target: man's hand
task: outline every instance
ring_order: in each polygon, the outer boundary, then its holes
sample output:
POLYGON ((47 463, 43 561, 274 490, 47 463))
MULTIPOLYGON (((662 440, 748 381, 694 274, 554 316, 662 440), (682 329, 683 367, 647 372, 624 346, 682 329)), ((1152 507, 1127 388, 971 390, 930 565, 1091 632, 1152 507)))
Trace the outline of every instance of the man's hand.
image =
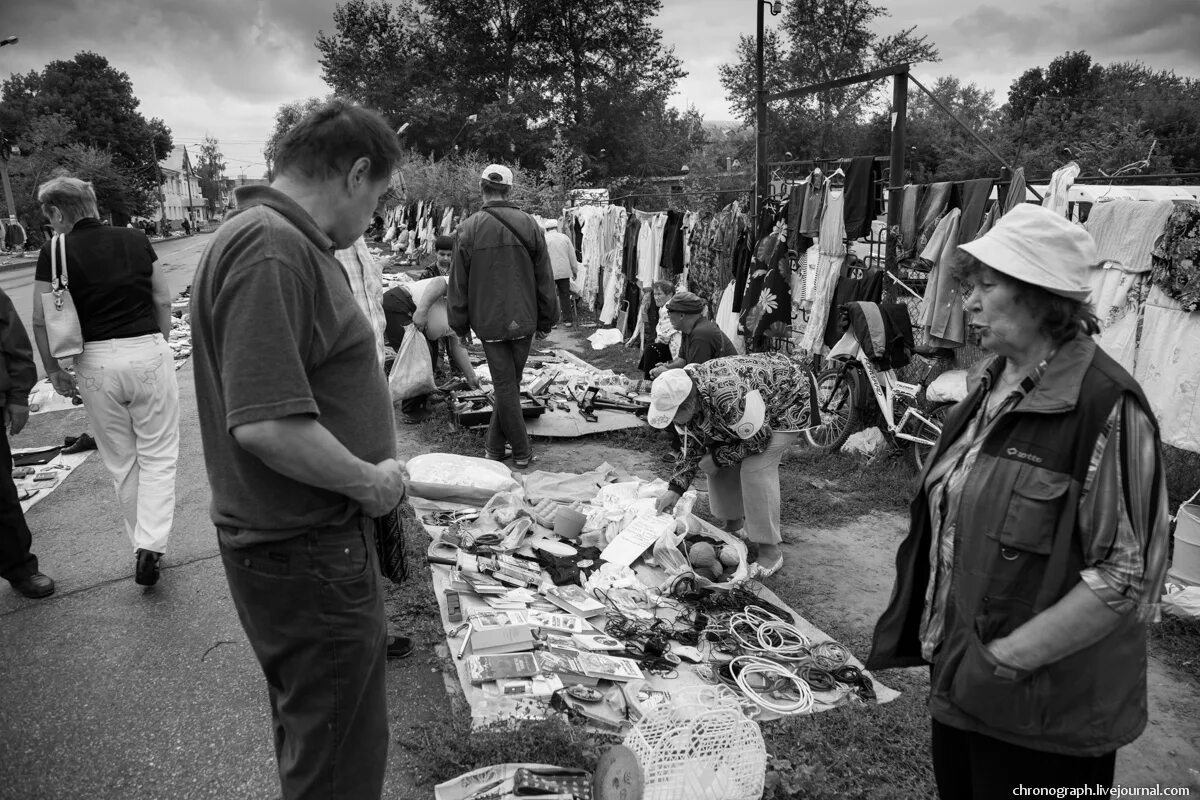
POLYGON ((66 397, 74 397, 78 395, 78 389, 76 379, 68 372, 64 370, 59 370, 51 373, 47 376, 56 392, 61 396, 66 397))
POLYGON ((652 379, 656 378, 668 369, 663 365, 660 364, 651 369, 649 374, 652 379))
POLYGON ((412 322, 417 329, 423 332, 425 329, 428 317, 428 312, 418 307, 412 314, 412 322))
POLYGON ((393 458, 375 464, 375 479, 366 497, 358 498, 366 515, 373 517, 382 516, 396 507, 404 493, 404 480, 405 474, 403 466, 393 458))
POLYGON ((29 416, 29 411, 28 406, 9 404, 3 407, 3 423, 8 429, 10 435, 14 435, 19 434, 26 424, 29 416))
POLYGON ((708 475, 712 475, 716 473, 719 468, 715 461, 714 457, 710 454, 706 454, 700 459, 699 466, 704 473, 708 475))
POLYGON ((477 374, 473 370, 464 376, 464 378, 468 387, 474 390, 479 390, 481 387, 481 383, 477 374))
POLYGON ((673 490, 668 490, 659 498, 656 504, 656 511, 659 513, 668 513, 674 508, 681 495, 673 490))
POLYGON ((549 336, 550 331, 540 331, 540 330, 535 333, 535 339, 539 340, 543 340, 549 336))

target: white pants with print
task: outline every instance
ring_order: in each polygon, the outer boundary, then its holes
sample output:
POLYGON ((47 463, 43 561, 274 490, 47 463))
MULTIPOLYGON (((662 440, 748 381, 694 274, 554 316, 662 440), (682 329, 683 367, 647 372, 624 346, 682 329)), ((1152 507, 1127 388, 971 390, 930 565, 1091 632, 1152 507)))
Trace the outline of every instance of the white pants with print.
POLYGON ((88 342, 75 362, 76 377, 100 456, 113 477, 127 532, 134 548, 164 553, 173 521, 176 467, 179 444, 179 413, 178 386, 171 349, 161 333, 137 337, 88 342))

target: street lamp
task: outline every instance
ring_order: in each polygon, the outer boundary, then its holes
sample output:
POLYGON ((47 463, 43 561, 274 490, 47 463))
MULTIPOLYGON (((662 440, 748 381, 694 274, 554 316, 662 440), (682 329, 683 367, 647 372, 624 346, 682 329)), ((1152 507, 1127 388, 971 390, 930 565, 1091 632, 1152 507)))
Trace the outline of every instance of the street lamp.
POLYGON ((468 125, 476 123, 478 118, 478 114, 473 114, 468 116, 452 140, 448 149, 454 148, 456 141, 468 125))
MULTIPOLYGON (((7 164, 10 150, 6 142, 3 153, 0 157, 0 182, 4 193, 9 223, 16 223, 16 208, 13 200, 7 164)), ((17 36, 10 36, 0 40, 0 47, 18 43, 19 39, 17 36)), ((0 141, 5 141, 2 132, 0 132, 0 141)))
POLYGON ((756 157, 754 215, 754 229, 756 238, 760 233, 763 196, 768 181, 767 168, 766 138, 767 134, 766 97, 764 86, 764 19, 763 6, 769 6, 773 17, 782 13, 782 3, 778 0, 756 0, 757 12, 756 93, 756 157))

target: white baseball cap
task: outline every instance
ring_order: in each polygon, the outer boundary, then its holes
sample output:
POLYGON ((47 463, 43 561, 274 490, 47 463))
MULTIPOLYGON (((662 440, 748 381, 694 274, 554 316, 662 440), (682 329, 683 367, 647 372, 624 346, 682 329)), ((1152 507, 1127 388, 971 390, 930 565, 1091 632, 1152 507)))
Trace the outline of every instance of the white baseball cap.
POLYGON ((693 381, 683 368, 666 370, 653 380, 651 391, 651 402, 647 416, 648 423, 654 428, 663 429, 672 423, 679 407, 691 393, 693 386, 693 381))
POLYGON ((1086 301, 1091 293, 1089 273, 1100 261, 1094 239, 1083 227, 1048 209, 1023 202, 1004 215, 986 234, 975 241, 960 245, 960 249, 1000 273, 1070 299, 1086 301))
POLYGON ((499 164, 491 164, 485 168, 480 179, 494 183, 509 186, 513 186, 513 174, 509 168, 499 164))
POLYGON ((558 225, 557 219, 545 219, 542 223, 542 227, 547 230, 553 230, 557 229, 558 225))

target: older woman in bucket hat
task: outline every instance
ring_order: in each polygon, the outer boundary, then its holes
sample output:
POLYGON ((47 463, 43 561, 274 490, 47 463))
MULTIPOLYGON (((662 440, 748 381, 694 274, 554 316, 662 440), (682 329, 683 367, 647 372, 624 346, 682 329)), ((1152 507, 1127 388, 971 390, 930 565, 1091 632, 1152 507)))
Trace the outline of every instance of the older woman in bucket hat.
POLYGON ((958 800, 1011 797, 1016 786, 1077 788, 1112 783, 1116 749, 1136 739, 1146 724, 1146 625, 1156 618, 1166 564, 1167 508, 1157 423, 1138 384, 1090 338, 1098 326, 1088 302, 1088 272, 1098 261, 1094 243, 1084 229, 1041 207, 1020 205, 983 237, 960 248, 967 255, 961 278, 972 287, 966 302, 969 322, 992 357, 971 369, 968 396, 951 411, 911 506, 911 528, 897 555, 898 576, 890 604, 878 623, 868 668, 931 665, 932 759, 940 797, 958 800))
POLYGON ((715 359, 664 372, 654 380, 647 420, 652 427, 663 428, 673 424, 684 440, 682 451, 667 489, 657 503, 658 511, 670 511, 700 469, 707 473, 711 513, 723 521, 727 530, 749 540, 758 578, 771 575, 783 565, 781 548, 779 466, 783 453, 793 444, 808 421, 809 386, 803 368, 782 354, 755 354, 715 359))

